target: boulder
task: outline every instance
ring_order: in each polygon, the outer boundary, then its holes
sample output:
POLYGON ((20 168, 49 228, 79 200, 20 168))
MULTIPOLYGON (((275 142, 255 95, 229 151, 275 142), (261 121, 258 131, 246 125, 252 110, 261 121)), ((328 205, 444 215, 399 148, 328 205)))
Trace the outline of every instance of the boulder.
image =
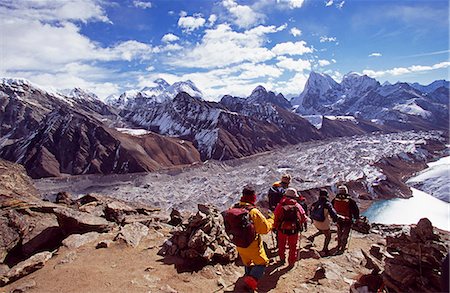
POLYGON ((126 243, 128 245, 132 247, 137 247, 142 239, 148 235, 148 231, 149 231, 148 227, 140 223, 136 222, 135 223, 129 224, 126 225, 122 227, 117 235, 114 240, 117 241, 122 241, 126 243))
POLYGON ((105 217, 108 221, 117 222, 115 223, 121 224, 123 221, 125 216, 127 215, 134 214, 138 214, 138 212, 132 207, 122 202, 117 201, 113 201, 108 203, 107 203, 104 209, 105 217))
POLYGON ((113 225, 103 218, 91 215, 91 214, 70 209, 66 208, 59 208, 54 211, 57 217, 59 225, 63 231, 66 235, 73 234, 81 234, 89 232, 106 232, 112 229, 113 225))
POLYGON ((96 249, 104 248, 108 248, 112 245, 113 241, 111 240, 103 240, 97 243, 99 244, 96 245, 96 249))
POLYGON ((16 265, 9 270, 0 280, 0 286, 3 286, 8 283, 12 282, 25 276, 43 267, 48 260, 52 257, 52 253, 46 251, 34 255, 28 259, 21 262, 16 265))
POLYGON ((169 224, 173 226, 177 226, 182 224, 183 220, 181 213, 177 210, 173 209, 172 210, 170 214, 170 219, 168 223, 169 224))
POLYGON ((384 260, 385 264, 382 276, 385 284, 391 290, 401 292, 438 292, 442 291, 440 281, 442 270, 442 264, 443 260, 447 254, 447 243, 435 232, 431 223, 428 219, 421 219, 416 225, 386 237, 386 247, 387 253, 382 253, 386 256, 384 260))
POLYGON ((72 198, 70 194, 67 192, 60 192, 58 193, 57 193, 55 202, 59 204, 73 205, 75 202, 72 198))
POLYGON ((0 216, 0 262, 3 263, 9 251, 15 247, 19 242, 21 238, 21 234, 19 230, 15 227, 10 226, 10 220, 5 216, 0 216))
POLYGON ((352 229, 364 234, 368 234, 369 233, 371 228, 371 224, 370 223, 366 217, 361 217, 355 221, 352 225, 352 229))
POLYGON ((87 232, 89 233, 81 234, 73 234, 68 237, 62 241, 62 244, 66 247, 70 249, 75 249, 88 243, 97 240, 100 235, 99 233, 95 232, 87 232))

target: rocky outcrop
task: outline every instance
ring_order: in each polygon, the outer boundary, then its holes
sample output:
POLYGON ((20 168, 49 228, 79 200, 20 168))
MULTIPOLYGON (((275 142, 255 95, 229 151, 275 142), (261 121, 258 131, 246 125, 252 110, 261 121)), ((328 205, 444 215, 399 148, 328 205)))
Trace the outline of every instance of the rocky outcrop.
POLYGON ((420 220, 415 227, 411 227, 409 231, 405 231, 396 236, 389 236, 385 239, 387 243, 386 247, 387 251, 390 255, 386 257, 383 276, 383 280, 387 287, 398 292, 437 292, 441 291, 441 269, 442 263, 448 252, 448 248, 438 234, 435 234, 432 224, 428 219, 425 218, 420 220))
POLYGON ((138 222, 133 222, 135 223, 128 224, 122 227, 117 235, 114 240, 117 241, 121 241, 132 247, 137 247, 142 239, 147 236, 149 231, 148 227, 138 222))
POLYGON ((36 254, 30 258, 20 263, 13 267, 4 275, 0 277, 0 287, 10 282, 14 281, 35 271, 43 267, 46 262, 52 257, 52 253, 47 251, 36 254))
POLYGON ((185 259, 193 259, 205 261, 207 263, 222 262, 226 263, 234 261, 237 257, 237 252, 234 245, 231 242, 225 232, 222 216, 216 208, 211 206, 199 204, 197 213, 189 218, 188 224, 180 230, 173 232, 173 236, 166 241, 159 252, 160 255, 175 255, 185 259))

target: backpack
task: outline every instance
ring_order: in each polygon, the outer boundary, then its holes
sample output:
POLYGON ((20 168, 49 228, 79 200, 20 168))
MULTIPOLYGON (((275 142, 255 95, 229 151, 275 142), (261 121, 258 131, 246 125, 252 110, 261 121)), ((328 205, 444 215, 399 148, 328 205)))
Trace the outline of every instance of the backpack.
POLYGON ((276 207, 281 200, 284 195, 284 190, 277 188, 271 187, 268 192, 269 206, 270 210, 274 211, 276 207))
POLYGON ((338 214, 343 216, 347 219, 351 219, 352 217, 352 215, 350 207, 350 200, 347 198, 335 198, 335 201, 334 199, 333 203, 334 208, 338 214))
POLYGON ((254 208, 254 206, 242 206, 236 205, 221 213, 224 220, 225 231, 228 235, 232 243, 239 247, 246 248, 255 240, 256 236, 256 232, 254 224, 249 214, 250 210, 254 208))
POLYGON ((324 203, 317 202, 312 205, 312 206, 310 214, 310 217, 314 220, 321 222, 325 221, 324 204, 324 203))
POLYGON ((295 204, 287 204, 282 206, 281 214, 280 219, 280 224, 279 229, 283 231, 291 231, 292 234, 296 233, 300 230, 302 230, 302 224, 301 226, 302 217, 300 211, 295 204))

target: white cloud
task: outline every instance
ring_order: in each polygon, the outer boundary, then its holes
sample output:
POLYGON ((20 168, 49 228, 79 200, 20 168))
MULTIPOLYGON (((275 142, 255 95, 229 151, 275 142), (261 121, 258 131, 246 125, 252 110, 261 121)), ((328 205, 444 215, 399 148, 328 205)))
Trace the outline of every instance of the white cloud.
POLYGON ((208 26, 210 26, 210 27, 214 25, 217 20, 217 15, 213 14, 212 13, 208 19, 208 26))
POLYGON ((155 69, 155 67, 151 65, 148 66, 148 68, 147 66, 145 70, 148 71, 154 71, 155 69))
POLYGON ((332 37, 322 36, 320 38, 320 43, 329 42, 337 42, 337 41, 336 37, 332 37))
POLYGON ((205 23, 206 22, 204 18, 200 16, 181 16, 178 21, 178 26, 183 29, 184 32, 191 32, 202 27, 205 23))
POLYGON ((243 71, 239 76, 238 79, 255 79, 261 77, 276 77, 274 78, 280 77, 283 73, 283 71, 277 67, 265 64, 263 64, 245 63, 238 67, 243 71))
POLYGON ((310 61, 301 59, 295 60, 294 59, 283 56, 279 56, 278 58, 277 56, 278 63, 277 61, 277 66, 283 68, 293 71, 301 72, 305 70, 309 70, 311 69, 311 65, 310 61))
POLYGON ((277 0, 277 3, 287 4, 291 9, 297 8, 301 8, 303 5, 305 1, 306 0, 277 0))
POLYGON ((169 34, 165 34, 162 38, 161 41, 167 43, 173 42, 179 40, 179 37, 171 33, 167 33, 169 34))
POLYGON ((319 65, 323 67, 324 66, 330 65, 331 63, 330 61, 323 59, 322 59, 318 61, 319 65))
POLYGON ((26 1, 8 0, 2 0, 2 6, 0 6, 0 14, 2 19, 6 20, 11 16, 23 19, 45 21, 80 21, 85 23, 89 21, 95 21, 110 22, 103 9, 100 5, 98 0, 71 0, 65 1, 43 0, 26 1))
POLYGON ((367 70, 363 70, 363 74, 370 76, 375 78, 387 75, 396 76, 408 74, 418 72, 430 71, 433 70, 446 68, 450 67, 450 62, 446 61, 429 66, 418 65, 414 65, 407 67, 398 67, 387 70, 381 71, 367 70))
POLYGON ((378 52, 374 52, 370 54, 369 53, 369 57, 381 57, 382 55, 382 54, 378 52))
POLYGON ((175 56, 167 61, 170 65, 183 67, 212 68, 224 67, 233 64, 238 64, 246 61, 256 63, 264 62, 275 57, 273 53, 262 45, 266 42, 266 34, 278 32, 276 26, 259 26, 252 29, 241 32, 233 31, 229 24, 220 24, 215 28, 206 30, 202 40, 192 48, 188 48, 180 55, 175 56))
POLYGON ((306 46, 306 42, 304 41, 299 41, 294 43, 292 42, 279 43, 272 48, 272 52, 277 55, 302 55, 306 53, 312 53, 313 49, 309 47, 306 46))
POLYGON ((236 4, 235 0, 223 0, 222 5, 229 11, 233 18, 234 23, 241 28, 249 28, 254 26, 263 22, 265 18, 265 15, 254 11, 250 6, 236 4))
POLYGON ((341 1, 340 3, 336 4, 336 6, 338 9, 342 9, 344 7, 345 1, 341 1))
POLYGON ((133 1, 133 5, 138 8, 147 9, 152 7, 152 3, 147 1, 135 0, 133 1))
POLYGON ((276 87, 274 88, 278 88, 282 90, 283 95, 299 95, 303 90, 309 76, 303 73, 296 73, 293 77, 286 81, 276 83, 276 87))
POLYGON ((182 10, 181 12, 180 10, 179 16, 182 17, 186 17, 188 15, 187 12, 182 10))
POLYGON ((328 0, 330 1, 327 1, 325 5, 326 5, 326 7, 332 6, 334 1, 332 0, 328 0))
POLYGON ((291 35, 293 35, 295 37, 297 37, 301 35, 302 33, 300 29, 293 27, 293 29, 292 27, 290 31, 291 35))

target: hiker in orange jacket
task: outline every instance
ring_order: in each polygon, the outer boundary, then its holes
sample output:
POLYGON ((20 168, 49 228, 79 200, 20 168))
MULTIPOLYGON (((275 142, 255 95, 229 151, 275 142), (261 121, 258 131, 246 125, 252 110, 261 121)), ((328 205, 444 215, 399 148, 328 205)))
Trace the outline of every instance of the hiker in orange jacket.
POLYGON ((359 209, 356 203, 350 196, 348 193, 348 188, 344 185, 338 186, 338 193, 335 198, 332 202, 332 204, 338 215, 342 216, 344 218, 338 222, 337 228, 338 226, 337 234, 338 240, 337 253, 342 253, 346 248, 349 236, 353 222, 359 218, 359 209))
POLYGON ((304 210, 297 200, 299 196, 295 188, 288 188, 280 202, 277 206, 274 213, 275 217, 274 222, 274 226, 278 232, 278 253, 282 264, 285 264, 285 257, 286 243, 288 244, 289 250, 289 254, 288 261, 289 267, 293 267, 297 259, 298 250, 297 245, 300 230, 306 221, 305 211, 304 210))
POLYGON ((252 207, 249 212, 250 217, 255 227, 256 233, 256 238, 247 248, 237 247, 237 250, 245 267, 244 283, 252 290, 256 290, 258 281, 263 275, 266 267, 269 263, 269 260, 265 251, 260 234, 266 234, 271 231, 273 224, 273 218, 267 218, 255 207, 256 199, 256 194, 254 188, 246 185, 243 190, 241 200, 240 198, 239 206, 246 207, 252 207))
POLYGON ((287 174, 283 174, 280 181, 275 181, 269 190, 268 194, 269 206, 270 211, 274 211, 276 207, 281 200, 285 192, 285 191, 289 186, 291 179, 291 175, 287 174))

